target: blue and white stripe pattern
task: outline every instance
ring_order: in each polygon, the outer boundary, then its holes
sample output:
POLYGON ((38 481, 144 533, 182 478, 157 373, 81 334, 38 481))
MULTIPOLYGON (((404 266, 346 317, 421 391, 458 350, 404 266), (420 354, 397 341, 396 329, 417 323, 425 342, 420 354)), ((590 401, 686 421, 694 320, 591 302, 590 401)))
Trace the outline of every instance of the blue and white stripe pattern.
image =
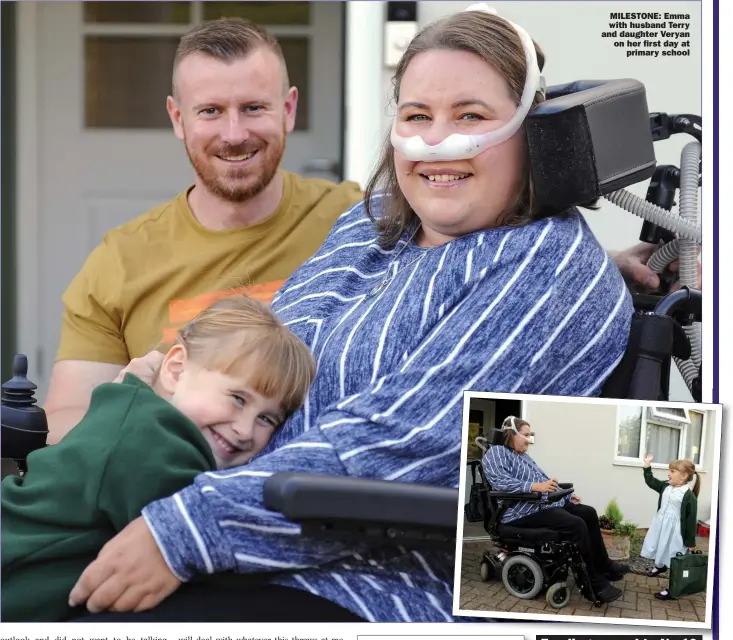
MULTIPOLYGON (((541 483, 548 480, 549 476, 543 472, 533 459, 526 453, 520 454, 505 446, 491 446, 482 459, 482 467, 485 475, 493 490, 515 493, 526 493, 531 492, 532 483, 541 483)), ((542 503, 518 503, 510 504, 502 515, 502 522, 506 523, 536 513, 541 509, 554 508, 563 506, 569 501, 570 495, 552 503, 546 502, 550 494, 544 493, 542 503)))
POLYGON ((144 514, 173 570, 183 580, 213 571, 274 572, 272 581, 321 595, 371 621, 451 621, 454 554, 400 549, 380 550, 298 537, 299 527, 264 509, 262 482, 272 473, 286 471, 387 479, 457 488, 459 480, 463 390, 574 395, 597 395, 603 381, 622 357, 628 337, 633 304, 622 278, 577 211, 563 218, 541 220, 520 228, 498 228, 468 235, 436 248, 421 248, 407 241, 409 233, 392 250, 381 249, 361 203, 341 216, 319 251, 289 279, 273 301, 273 309, 310 346, 318 361, 318 374, 302 410, 293 415, 262 454, 243 468, 202 474, 191 487, 145 508, 144 514), (378 295, 371 294, 388 271, 396 275, 378 295))

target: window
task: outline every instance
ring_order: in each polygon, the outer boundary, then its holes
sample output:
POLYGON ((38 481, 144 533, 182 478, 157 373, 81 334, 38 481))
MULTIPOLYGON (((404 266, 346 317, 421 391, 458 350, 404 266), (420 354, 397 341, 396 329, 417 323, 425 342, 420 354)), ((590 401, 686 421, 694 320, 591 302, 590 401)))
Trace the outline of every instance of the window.
POLYGON ((652 416, 656 419, 667 419, 675 421, 689 423, 690 419, 688 409, 684 408, 666 407, 651 407, 652 416))
POLYGON ((705 414, 700 412, 692 411, 690 415, 691 424, 686 428, 687 434, 683 458, 688 459, 697 465, 702 466, 702 453, 704 442, 705 414))
POLYGON ((249 18, 267 27, 281 44, 291 84, 298 88, 299 96, 295 131, 306 131, 309 127, 309 98, 313 5, 309 2, 268 1, 254 2, 122 2, 93 1, 82 3, 84 43, 84 126, 88 129, 171 129, 164 99, 170 94, 173 57, 180 37, 201 21, 225 17, 249 18))
POLYGON ((688 408, 652 407, 621 405, 618 409, 616 440, 615 461, 621 463, 642 464, 647 452, 653 455, 653 465, 665 466, 675 459, 688 459, 702 468, 704 463, 703 459, 707 412, 688 408))
POLYGON ((640 455, 640 447, 642 427, 642 407, 626 406, 619 406, 618 436, 617 456, 627 458, 638 458, 640 455))

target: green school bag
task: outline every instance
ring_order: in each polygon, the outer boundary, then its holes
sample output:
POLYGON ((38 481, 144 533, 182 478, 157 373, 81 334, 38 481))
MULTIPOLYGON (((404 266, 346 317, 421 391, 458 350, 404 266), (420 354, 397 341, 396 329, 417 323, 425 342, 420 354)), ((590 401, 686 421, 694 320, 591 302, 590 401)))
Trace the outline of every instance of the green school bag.
POLYGON ((699 551, 694 551, 687 554, 678 553, 670 562, 669 587, 669 594, 674 598, 690 595, 706 590, 707 586, 708 556, 699 551))

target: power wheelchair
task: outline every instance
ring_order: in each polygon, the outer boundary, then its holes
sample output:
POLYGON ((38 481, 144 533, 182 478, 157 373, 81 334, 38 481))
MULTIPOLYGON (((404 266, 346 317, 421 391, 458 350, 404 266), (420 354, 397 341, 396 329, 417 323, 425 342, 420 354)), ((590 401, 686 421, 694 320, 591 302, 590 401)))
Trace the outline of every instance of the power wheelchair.
MULTIPOLYGON (((554 609, 560 609, 567 605, 576 585, 580 592, 598 608, 602 605, 594 590, 583 558, 578 547, 573 543, 561 540, 559 533, 550 529, 518 527, 502 523, 502 517, 507 508, 516 503, 542 503, 542 494, 537 492, 523 493, 512 493, 494 490, 484 474, 480 460, 470 462, 478 473, 482 487, 479 492, 484 514, 483 526, 496 550, 487 549, 483 552, 480 568, 481 580, 487 581, 495 577, 500 577, 508 593, 520 599, 533 599, 544 589, 546 602, 554 609)), ((546 503, 555 503, 572 494, 574 490, 572 483, 559 483, 560 489, 547 496, 546 503)), ((494 429, 491 446, 502 446, 505 433, 494 429)))
MULTIPOLYGON (((696 221, 684 220, 670 211, 682 178, 690 178, 690 161, 683 172, 673 167, 657 167, 653 143, 677 133, 688 133, 701 141, 701 119, 694 115, 674 116, 648 112, 644 85, 634 80, 576 82, 548 88, 546 101, 534 109, 525 120, 532 176, 538 201, 551 210, 560 211, 605 197, 645 219, 642 240, 663 242, 668 251, 660 260, 661 270, 677 256, 671 252, 685 240, 700 243, 700 231, 696 221), (652 178, 645 200, 624 193, 624 187, 652 178)), ((455 551, 459 490, 389 481, 299 474, 275 474, 265 482, 264 497, 267 508, 284 514, 289 520, 302 524, 302 536, 347 538, 376 545, 401 545, 408 548, 436 548, 455 551)), ((636 311, 626 354, 603 388, 604 397, 661 400, 668 398, 671 360, 690 362, 693 350, 687 328, 701 321, 701 293, 687 281, 681 290, 668 295, 635 296, 636 311)), ((2 457, 15 461, 23 474, 27 454, 46 445, 47 427, 44 410, 36 405, 35 385, 27 379, 27 358, 19 354, 14 363, 13 378, 2 386, 2 457)), ((577 565, 566 560, 573 555, 543 533, 538 554, 544 558, 543 544, 551 550, 543 570, 543 583, 549 582, 553 606, 563 603, 570 573, 577 565)), ((700 362, 691 362, 686 380, 696 400, 700 395, 700 362)), ((520 551, 519 537, 515 544, 502 535, 501 527, 489 522, 487 526, 509 550, 520 551)), ((696 196, 700 161, 693 159, 696 196)), ((526 499, 495 495, 491 498, 526 499)), ((519 560, 510 563, 519 571, 519 560)), ((535 548, 535 538, 526 542, 535 548)))

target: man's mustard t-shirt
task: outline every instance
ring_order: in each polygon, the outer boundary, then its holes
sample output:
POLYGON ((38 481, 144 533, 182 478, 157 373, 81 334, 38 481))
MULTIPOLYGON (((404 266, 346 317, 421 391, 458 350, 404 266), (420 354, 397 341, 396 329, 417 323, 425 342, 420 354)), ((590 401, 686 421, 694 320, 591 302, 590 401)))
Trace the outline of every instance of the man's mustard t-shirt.
POLYGON ((60 345, 56 360, 83 360, 124 365, 157 347, 172 343, 177 330, 218 299, 240 291, 267 302, 293 272, 317 251, 338 217, 363 198, 359 186, 351 181, 338 184, 318 179, 307 179, 285 172, 282 202, 272 216, 258 224, 226 231, 210 231, 198 223, 188 204, 188 189, 174 199, 107 233, 65 292, 60 345))

